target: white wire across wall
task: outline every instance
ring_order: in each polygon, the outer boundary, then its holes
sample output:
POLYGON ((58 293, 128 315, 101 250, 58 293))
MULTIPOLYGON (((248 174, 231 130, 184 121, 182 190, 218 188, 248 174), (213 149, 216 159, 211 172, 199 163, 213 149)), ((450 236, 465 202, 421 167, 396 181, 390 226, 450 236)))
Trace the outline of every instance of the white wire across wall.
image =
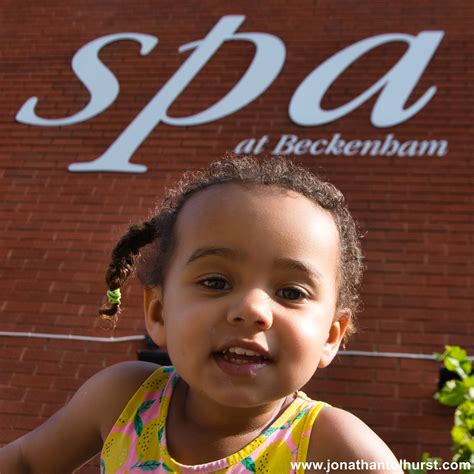
MULTIPOLYGON (((0 331, 0 337, 25 337, 49 339, 74 340, 110 343, 116 343, 140 340, 145 340, 145 335, 133 335, 117 337, 103 337, 85 336, 69 334, 55 334, 45 333, 23 332, 18 332, 0 331)), ((408 353, 388 352, 368 351, 342 350, 337 355, 350 356, 379 357, 398 358, 432 360, 436 360, 435 356, 431 354, 422 354, 408 353)), ((474 360, 474 356, 469 358, 470 360, 474 360)))

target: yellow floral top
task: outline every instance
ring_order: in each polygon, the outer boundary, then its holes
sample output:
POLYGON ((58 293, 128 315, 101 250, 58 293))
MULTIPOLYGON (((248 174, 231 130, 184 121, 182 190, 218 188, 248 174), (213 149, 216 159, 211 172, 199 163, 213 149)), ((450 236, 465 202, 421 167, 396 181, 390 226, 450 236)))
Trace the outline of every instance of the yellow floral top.
POLYGON ((103 446, 100 462, 101 474, 128 474, 148 472, 155 473, 228 473, 232 474, 251 473, 304 473, 303 467, 295 469, 294 462, 305 462, 312 427, 317 415, 325 403, 312 400, 302 392, 297 392, 296 398, 268 428, 250 443, 237 452, 221 459, 203 464, 190 466, 181 464, 172 458, 167 449, 166 434, 165 428, 168 410, 173 390, 179 377, 174 368, 170 366, 158 368, 140 387, 130 400, 114 425, 103 446))

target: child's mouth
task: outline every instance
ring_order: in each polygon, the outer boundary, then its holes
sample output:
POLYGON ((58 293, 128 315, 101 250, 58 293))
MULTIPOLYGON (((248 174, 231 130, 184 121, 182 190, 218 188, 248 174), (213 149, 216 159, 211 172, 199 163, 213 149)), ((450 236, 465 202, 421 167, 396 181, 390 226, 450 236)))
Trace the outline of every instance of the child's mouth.
POLYGON ((269 358, 256 353, 251 353, 254 351, 239 351, 237 352, 227 349, 221 352, 217 352, 213 353, 214 358, 218 366, 226 373, 230 375, 255 375, 260 370, 267 366, 272 362, 269 358))

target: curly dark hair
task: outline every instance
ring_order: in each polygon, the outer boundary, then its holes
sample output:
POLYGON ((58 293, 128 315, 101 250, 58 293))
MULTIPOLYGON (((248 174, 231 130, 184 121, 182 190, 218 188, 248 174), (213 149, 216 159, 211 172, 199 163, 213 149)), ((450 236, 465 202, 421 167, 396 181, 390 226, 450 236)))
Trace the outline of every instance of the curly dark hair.
MULTIPOLYGON (((150 219, 140 224, 131 226, 128 231, 118 242, 112 252, 112 260, 106 272, 106 282, 110 290, 115 290, 123 286, 127 279, 138 265, 138 278, 143 285, 151 287, 161 285, 164 281, 168 263, 173 251, 175 240, 174 230, 178 215, 184 204, 195 194, 214 185, 232 182, 278 187, 300 193, 331 213, 333 217, 340 236, 340 261, 338 271, 338 290, 337 307, 351 309, 352 319, 346 332, 345 341, 355 330, 355 316, 359 307, 359 288, 363 270, 362 255, 357 226, 346 205, 344 197, 340 191, 331 184, 323 181, 318 176, 286 157, 273 157, 260 161, 252 156, 239 157, 231 155, 221 160, 213 162, 205 169, 186 172, 176 186, 168 190, 163 200, 154 210, 150 219), (141 251, 147 245, 146 258, 139 259, 141 251)), ((115 327, 121 303, 112 303, 100 309, 98 313, 115 327)))

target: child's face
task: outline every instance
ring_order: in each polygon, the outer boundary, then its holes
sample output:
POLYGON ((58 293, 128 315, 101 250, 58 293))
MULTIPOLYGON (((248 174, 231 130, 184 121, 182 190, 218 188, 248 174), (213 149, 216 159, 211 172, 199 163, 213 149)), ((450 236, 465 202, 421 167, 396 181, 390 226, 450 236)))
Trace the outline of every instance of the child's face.
POLYGON ((339 235, 332 216, 307 198, 295 192, 259 186, 244 187, 237 184, 225 184, 212 187, 191 198, 180 212, 175 229, 176 243, 163 287, 144 291, 148 331, 158 344, 166 347, 177 371, 191 388, 225 406, 256 406, 285 397, 307 383, 317 368, 328 365, 336 353, 347 325, 349 314, 345 311, 336 311, 339 235), (250 358, 223 351, 235 347, 253 351, 259 354, 250 358))

